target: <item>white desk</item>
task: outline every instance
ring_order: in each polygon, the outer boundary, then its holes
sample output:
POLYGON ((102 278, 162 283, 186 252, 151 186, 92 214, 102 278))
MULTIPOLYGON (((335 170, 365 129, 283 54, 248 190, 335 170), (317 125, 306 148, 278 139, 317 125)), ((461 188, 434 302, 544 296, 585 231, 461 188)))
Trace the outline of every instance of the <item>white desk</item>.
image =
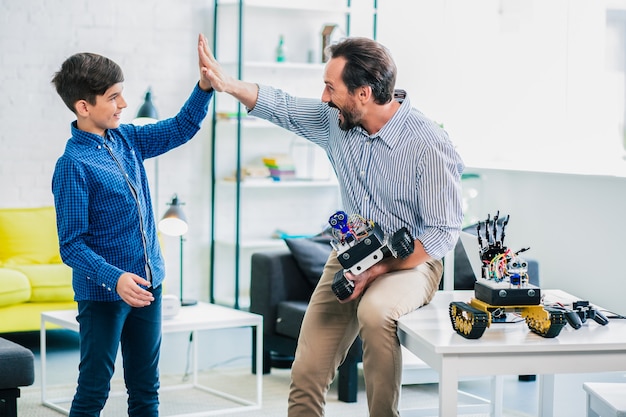
MULTIPOLYGON (((474 291, 439 291, 431 303, 399 319, 398 332, 400 343, 439 373, 439 417, 457 415, 458 393, 458 381, 460 376, 485 376, 531 374, 539 375, 539 416, 554 416, 554 374, 567 373, 588 373, 621 371, 626 370, 626 320, 611 320, 608 325, 602 326, 590 319, 577 331, 567 324, 556 338, 548 339, 532 333, 524 322, 513 324, 491 324, 480 339, 470 340, 459 335, 453 330, 449 316, 449 305, 451 301, 468 301, 474 296, 474 291)), ((559 290, 543 290, 546 303, 559 302, 567 303, 581 299, 559 290)))
MULTIPOLYGON (((262 358, 263 334, 262 327, 263 317, 260 315, 201 302, 196 305, 182 307, 179 313, 171 319, 164 319, 162 325, 162 334, 180 332, 192 332, 192 383, 165 387, 161 389, 198 389, 227 399, 242 406, 208 411, 201 413, 194 413, 193 416, 203 416, 227 413, 243 410, 257 410, 261 408, 262 398, 262 358), (199 384, 197 368, 198 362, 197 331, 223 329, 238 327, 250 327, 254 330, 256 338, 256 344, 253 352, 256 356, 256 403, 251 401, 220 391, 199 384)), ((66 403, 69 399, 46 399, 46 322, 53 323, 67 329, 79 332, 79 326, 76 320, 77 310, 47 311, 41 314, 41 328, 40 332, 41 352, 41 396, 42 404, 67 415, 70 411, 58 405, 61 401, 66 403)), ((182 416, 184 414, 178 414, 170 417, 182 416)))

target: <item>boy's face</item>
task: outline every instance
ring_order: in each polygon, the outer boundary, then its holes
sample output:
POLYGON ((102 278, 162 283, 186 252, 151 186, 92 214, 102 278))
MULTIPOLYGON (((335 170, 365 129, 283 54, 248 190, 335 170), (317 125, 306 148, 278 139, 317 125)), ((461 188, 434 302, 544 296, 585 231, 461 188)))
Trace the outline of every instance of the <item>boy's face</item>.
POLYGON ((107 129, 113 129, 119 127, 121 120, 121 115, 122 109, 126 108, 127 104, 122 95, 123 83, 117 83, 112 86, 102 95, 97 96, 95 105, 90 104, 84 100, 80 100, 76 105, 78 120, 78 129, 103 136, 107 129))

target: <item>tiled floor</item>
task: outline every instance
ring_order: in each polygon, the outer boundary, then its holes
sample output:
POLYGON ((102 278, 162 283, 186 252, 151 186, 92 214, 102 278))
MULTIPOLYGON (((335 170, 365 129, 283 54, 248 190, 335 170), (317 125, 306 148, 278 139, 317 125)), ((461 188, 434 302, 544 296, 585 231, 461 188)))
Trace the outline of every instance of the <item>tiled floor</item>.
MULTIPOLYGON (((76 380, 78 359, 78 338, 75 332, 64 330, 48 331, 47 342, 47 384, 71 384, 76 380)), ((585 400, 582 383, 588 381, 607 381, 626 382, 626 373, 613 373, 612 374, 558 375, 556 381, 555 401, 557 405, 554 417, 585 417, 585 400)), ((238 328, 239 332, 210 332, 206 335, 199 335, 211 339, 210 346, 221 346, 221 353, 207 352, 200 352, 201 369, 207 369, 221 365, 244 365, 250 358, 250 332, 238 328)), ((539 381, 519 381, 517 376, 506 376, 504 380, 504 408, 533 416, 538 415, 538 391, 539 381)), ((168 335, 163 344, 162 364, 170 363, 171 373, 183 373, 187 366, 188 341, 186 334, 175 337, 168 335)), ((30 348, 35 353, 35 385, 39 385, 41 374, 39 332, 8 334, 2 336, 30 348)), ((460 390, 482 397, 490 397, 490 378, 481 378, 460 382, 460 390)), ((169 368, 162 365, 162 372, 167 373, 169 368)), ((118 371, 122 367, 117 365, 118 371)))

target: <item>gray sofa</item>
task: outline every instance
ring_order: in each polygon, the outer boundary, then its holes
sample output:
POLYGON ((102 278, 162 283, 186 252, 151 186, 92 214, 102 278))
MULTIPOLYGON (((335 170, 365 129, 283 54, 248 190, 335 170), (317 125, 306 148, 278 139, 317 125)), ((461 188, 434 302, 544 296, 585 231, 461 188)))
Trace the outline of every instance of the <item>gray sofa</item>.
POLYGON ((30 350, 6 339, 0 338, 0 416, 5 417, 17 417, 17 399, 20 395, 20 391, 19 387, 32 385, 34 381, 34 355, 30 350))

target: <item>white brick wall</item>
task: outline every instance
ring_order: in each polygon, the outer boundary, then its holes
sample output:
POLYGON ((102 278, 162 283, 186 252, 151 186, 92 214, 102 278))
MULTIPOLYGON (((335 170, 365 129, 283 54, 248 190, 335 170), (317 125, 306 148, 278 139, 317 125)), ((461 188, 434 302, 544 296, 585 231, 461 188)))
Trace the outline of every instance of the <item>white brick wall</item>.
MULTIPOLYGON (((50 182, 56 160, 62 153, 70 133, 69 124, 75 118, 58 96, 50 80, 65 59, 76 52, 90 51, 107 56, 122 66, 125 77, 124 96, 129 105, 123 114, 123 122, 130 122, 141 104, 147 87, 152 86, 154 102, 162 118, 175 115, 188 96, 198 79, 197 36, 200 31, 211 36, 212 1, 202 0, 132 0, 85 1, 67 0, 0 0, 0 207, 33 207, 53 204, 50 182)), ((175 191, 186 204, 185 208, 191 227, 185 248, 186 293, 202 299, 207 299, 208 285, 209 161, 209 118, 205 126, 192 142, 159 159, 159 190, 152 189, 154 198, 158 193, 158 213, 162 215, 167 208, 166 203, 175 191)), ((168 277, 167 292, 178 293, 178 240, 164 237, 168 277)), ((153 164, 149 161, 146 165, 151 182, 154 174, 153 164)))

